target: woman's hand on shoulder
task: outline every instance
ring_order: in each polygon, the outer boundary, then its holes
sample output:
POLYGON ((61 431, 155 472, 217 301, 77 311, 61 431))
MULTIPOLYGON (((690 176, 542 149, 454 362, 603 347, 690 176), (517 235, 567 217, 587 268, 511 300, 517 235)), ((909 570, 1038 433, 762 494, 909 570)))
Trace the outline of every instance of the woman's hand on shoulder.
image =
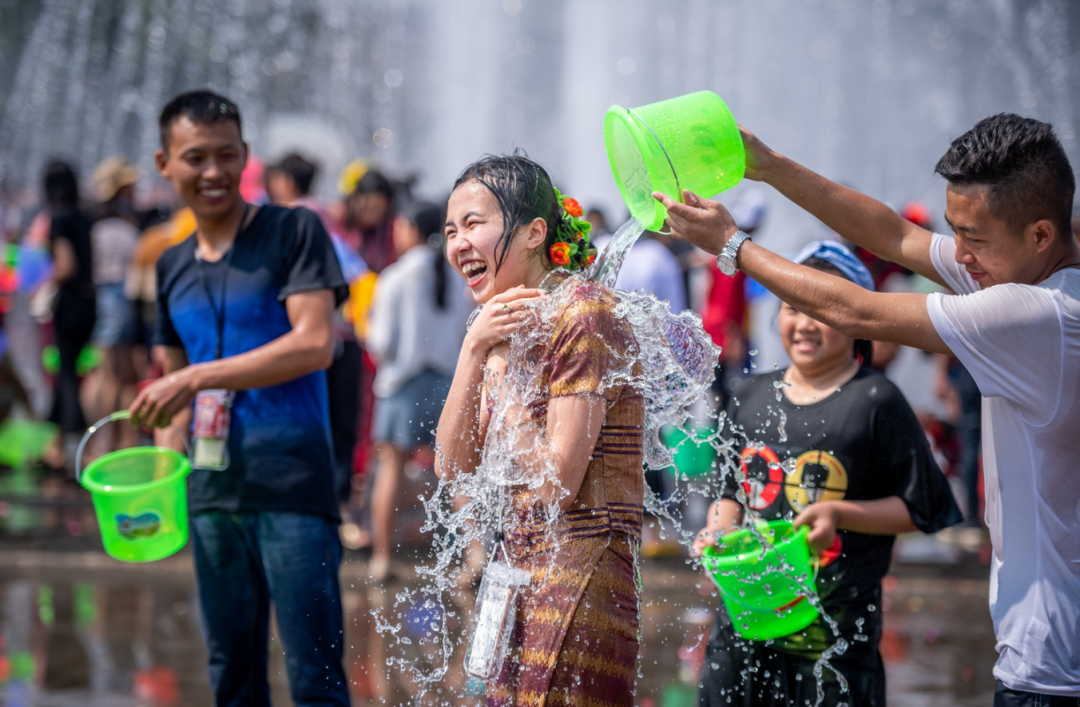
POLYGON ((486 357, 493 348, 509 339, 527 315, 523 311, 525 306, 543 294, 541 290, 519 286, 493 296, 485 305, 474 321, 465 338, 465 346, 470 347, 475 356, 486 357))

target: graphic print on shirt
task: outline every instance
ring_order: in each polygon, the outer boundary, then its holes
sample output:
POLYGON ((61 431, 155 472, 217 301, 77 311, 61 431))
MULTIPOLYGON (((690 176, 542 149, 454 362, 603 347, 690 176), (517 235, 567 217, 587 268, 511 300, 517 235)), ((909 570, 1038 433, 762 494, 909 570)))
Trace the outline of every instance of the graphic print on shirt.
POLYGON ((761 511, 772 505, 782 488, 789 505, 795 513, 800 513, 810 504, 819 501, 843 500, 848 488, 848 474, 843 464, 832 454, 818 450, 809 450, 796 457, 792 472, 785 475, 776 452, 766 445, 759 449, 750 445, 742 451, 740 470, 748 507, 752 510, 761 511))
POLYGON ((741 456, 740 470, 748 507, 753 510, 763 510, 772 504, 778 496, 783 484, 783 471, 776 453, 769 446, 764 446, 760 449, 750 446, 744 449, 741 456), (761 473, 761 463, 751 465, 755 458, 765 463, 765 472, 761 473))
POLYGON ((792 509, 799 513, 812 503, 820 501, 838 501, 845 497, 848 486, 848 475, 842 463, 834 455, 818 450, 808 450, 796 459, 794 471, 785 479, 785 494, 792 509))

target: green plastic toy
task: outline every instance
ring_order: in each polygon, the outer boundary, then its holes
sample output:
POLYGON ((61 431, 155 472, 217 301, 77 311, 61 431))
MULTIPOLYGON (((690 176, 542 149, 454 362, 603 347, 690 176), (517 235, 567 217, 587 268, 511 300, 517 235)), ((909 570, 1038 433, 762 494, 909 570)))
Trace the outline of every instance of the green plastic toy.
MULTIPOLYGON (((86 375, 101 363, 102 355, 100 349, 91 345, 87 345, 81 350, 76 362, 76 372, 80 377, 86 375)), ((49 344, 42 349, 42 367, 49 375, 55 375, 59 372, 60 364, 59 352, 55 345, 49 344)))
POLYGON ((80 475, 82 453, 91 435, 106 423, 129 418, 129 411, 123 410, 103 419, 87 430, 76 453, 76 472, 81 484, 90 491, 106 553, 117 559, 132 562, 147 562, 165 558, 180 550, 187 543, 188 533, 186 478, 192 469, 189 458, 171 449, 149 446, 131 448, 108 453, 90 463, 80 475))
POLYGON ((58 433, 57 425, 51 423, 26 420, 7 419, 0 426, 0 464, 14 468, 21 468, 39 460, 48 446, 55 438, 58 433))
POLYGON ((738 126, 723 100, 713 92, 702 91, 632 109, 613 105, 606 113, 604 125, 605 143, 612 172, 621 194, 632 215, 649 230, 660 230, 667 215, 666 208, 652 197, 652 192, 659 191, 681 202, 683 189, 710 198, 740 182, 745 170, 745 152, 738 126))
POLYGON ((806 597, 813 590, 817 567, 806 538, 809 531, 805 526, 793 531, 791 521, 776 520, 760 524, 754 529, 741 529, 725 535, 713 546, 706 548, 702 556, 703 564, 719 590, 737 633, 752 640, 766 640, 793 634, 810 625, 818 615, 818 611, 806 597))
POLYGON ((692 438, 688 438, 685 432, 678 428, 673 427, 663 432, 663 441, 668 448, 674 451, 674 467, 681 473, 690 478, 698 478, 706 476, 711 473, 716 454, 714 449, 708 440, 715 432, 709 428, 698 428, 694 430, 692 438))

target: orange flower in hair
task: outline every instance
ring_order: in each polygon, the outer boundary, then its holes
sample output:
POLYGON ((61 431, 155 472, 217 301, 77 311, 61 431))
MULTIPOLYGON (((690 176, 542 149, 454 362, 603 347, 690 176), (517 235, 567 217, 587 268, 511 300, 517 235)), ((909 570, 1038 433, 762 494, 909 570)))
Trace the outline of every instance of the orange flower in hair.
POLYGON ((584 213, 583 209, 580 204, 576 199, 567 196, 563 198, 562 204, 564 209, 567 214, 573 217, 578 218, 582 217, 584 213))
POLYGON ((558 242, 550 246, 549 252, 551 263, 557 266, 568 266, 571 262, 571 247, 566 243, 558 242))

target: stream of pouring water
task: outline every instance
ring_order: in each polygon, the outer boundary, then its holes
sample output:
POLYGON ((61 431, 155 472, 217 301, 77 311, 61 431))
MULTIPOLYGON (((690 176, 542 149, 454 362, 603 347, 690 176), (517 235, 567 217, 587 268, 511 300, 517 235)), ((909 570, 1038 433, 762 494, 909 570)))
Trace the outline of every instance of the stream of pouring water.
MULTIPOLYGON (((510 507, 514 490, 551 491, 542 510, 549 524, 559 516, 559 485, 554 455, 544 428, 520 413, 546 401, 541 388, 542 362, 535 352, 550 341, 559 313, 584 291, 600 288, 612 294, 614 317, 627 323, 634 336, 630 346, 611 346, 609 365, 601 389, 632 386, 641 392, 645 402, 643 458, 645 468, 661 470, 673 467, 673 451, 661 441, 664 428, 680 429, 686 439, 695 439, 687 410, 708 391, 720 352, 694 312, 671 313, 668 303, 648 294, 613 289, 622 262, 645 228, 633 218, 616 231, 610 243, 587 272, 568 275, 556 272, 541 284, 547 295, 531 306, 531 320, 511 337, 507 373, 501 379, 487 370, 484 382, 491 419, 485 440, 474 440, 482 459, 477 469, 462 469, 443 477, 429 498, 420 497, 428 516, 423 531, 433 534, 431 561, 417 569, 423 586, 399 592, 392 607, 375 610, 377 630, 396 636, 397 654, 386 657, 387 666, 402 670, 419 689, 415 704, 447 703, 452 695, 483 694, 483 685, 466 680, 463 663, 472 609, 467 591, 497 538, 512 529, 510 507)), ((741 451, 732 439, 722 439, 723 413, 704 441, 717 449, 716 471, 695 487, 676 469, 675 489, 663 500, 645 486, 645 509, 660 519, 689 547, 693 534, 683 529, 678 507, 694 492, 716 499, 726 478, 737 470, 741 451)), ((841 639, 822 657, 815 672, 821 693, 821 668, 829 667, 828 658, 846 650, 841 639)), ((810 599, 820 611, 820 603, 808 585, 810 599)), ((793 568, 771 568, 789 574, 793 568)))

